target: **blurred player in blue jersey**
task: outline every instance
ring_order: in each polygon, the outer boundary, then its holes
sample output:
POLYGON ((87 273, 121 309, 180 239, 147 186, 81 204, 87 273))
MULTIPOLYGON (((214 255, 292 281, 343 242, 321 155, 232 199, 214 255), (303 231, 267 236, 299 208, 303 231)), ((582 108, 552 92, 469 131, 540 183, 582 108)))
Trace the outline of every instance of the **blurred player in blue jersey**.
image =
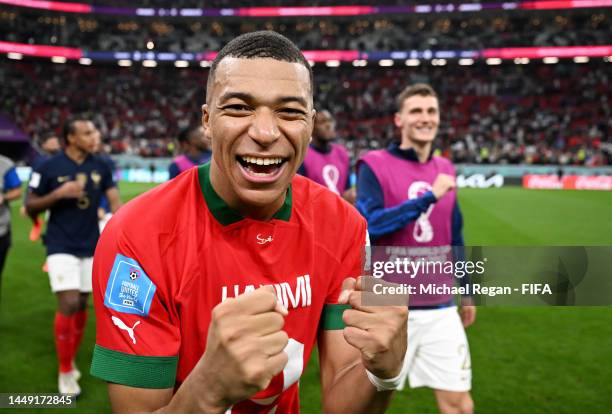
MULTIPOLYGON (((425 260, 433 261, 442 254, 461 260, 463 251, 462 218, 455 192, 455 171, 450 161, 432 154, 432 144, 437 134, 440 121, 438 96, 429 85, 417 84, 406 88, 398 97, 395 124, 401 131, 401 142, 391 144, 387 149, 368 152, 358 162, 357 208, 367 220, 372 245, 387 246, 404 246, 420 253, 425 260)), ((440 412, 446 414, 468 414, 473 412, 473 403, 469 391, 471 387, 471 372, 469 348, 464 328, 474 323, 476 311, 470 296, 461 297, 462 306, 458 314, 452 295, 417 295, 411 295, 410 303, 408 351, 404 362, 411 387, 426 386, 434 390, 440 412)), ((453 275, 435 274, 436 281, 451 286, 456 282, 453 275)), ((462 284, 466 284, 468 279, 462 278, 462 284)))
POLYGON ((299 174, 303 175, 320 184, 346 199, 346 200, 354 204, 355 196, 354 191, 350 186, 349 180, 350 174, 350 160, 347 150, 341 145, 333 142, 336 138, 335 120, 328 110, 323 110, 316 113, 315 124, 311 143, 308 149, 304 162, 298 171, 299 174))
MULTIPOLYGON (((37 156, 33 161, 31 167, 33 171, 36 168, 61 150, 61 145, 59 137, 55 133, 51 132, 43 136, 39 141, 39 152, 37 156)), ((29 218, 33 221, 32 228, 29 234, 29 239, 33 242, 37 241, 40 237, 44 220, 37 215, 29 218)), ((25 199, 27 196, 27 192, 24 196, 24 201, 21 213, 25 215, 25 199)))
POLYGON ((96 129, 92 122, 82 116, 67 120, 64 130, 65 149, 41 164, 32 172, 26 204, 27 213, 34 216, 48 209, 50 216, 44 240, 47 250, 47 262, 51 288, 58 298, 58 309, 55 316, 54 330, 59 364, 58 389, 61 393, 80 394, 80 388, 77 381, 80 376, 74 362, 87 320, 87 300, 92 288, 91 279, 93 255, 99 235, 98 222, 98 209, 101 197, 106 196, 113 212, 121 206, 118 192, 109 167, 104 161, 92 154, 95 146, 96 129))
MULTIPOLYGON (((101 131, 96 127, 95 144, 93 154, 106 163, 107 163, 114 177, 115 177, 116 165, 114 161, 104 150, 101 131)), ((112 216, 111 208, 107 197, 103 195, 100 201, 100 205, 98 209, 99 226, 100 234, 112 216)))
POLYGON ((182 154, 175 158, 169 167, 169 178, 171 179, 177 176, 184 171, 192 167, 204 164, 210 160, 212 153, 210 149, 211 146, 209 140, 205 137, 203 129, 201 126, 185 128, 179 135, 178 139, 182 154))
POLYGON ((11 244, 10 211, 9 201, 11 201, 19 198, 21 194, 21 182, 16 172, 14 164, 10 159, 0 155, 0 295, 1 293, 1 287, 2 273, 6 257, 11 244))

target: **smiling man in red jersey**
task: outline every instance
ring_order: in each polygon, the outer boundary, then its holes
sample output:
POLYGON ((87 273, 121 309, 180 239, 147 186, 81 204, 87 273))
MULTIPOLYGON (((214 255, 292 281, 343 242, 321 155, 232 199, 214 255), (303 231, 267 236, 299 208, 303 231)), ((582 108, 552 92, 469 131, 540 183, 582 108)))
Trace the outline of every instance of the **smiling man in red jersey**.
POLYGON ((295 174, 306 153, 314 121, 312 71, 297 46, 275 32, 253 32, 234 39, 221 50, 210 68, 202 125, 214 152, 210 163, 197 167, 133 200, 110 221, 96 250, 94 277, 97 336, 91 374, 108 381, 113 412, 226 413, 299 413, 298 383, 314 345, 318 341, 324 411, 328 413, 384 412, 398 383, 406 346, 407 307, 365 307, 360 298, 368 293, 362 278, 362 249, 367 240, 365 220, 336 194, 295 174))

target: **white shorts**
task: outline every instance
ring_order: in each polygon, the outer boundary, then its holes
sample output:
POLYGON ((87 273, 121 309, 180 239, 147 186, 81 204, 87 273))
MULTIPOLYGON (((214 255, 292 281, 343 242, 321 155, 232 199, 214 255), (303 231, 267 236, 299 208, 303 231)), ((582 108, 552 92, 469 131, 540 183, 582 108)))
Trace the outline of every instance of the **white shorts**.
POLYGON ((55 292, 70 290, 78 290, 82 292, 92 292, 92 273, 93 257, 80 258, 69 254, 52 254, 47 257, 48 272, 52 291, 55 292))
POLYGON ((411 388, 424 387, 446 391, 465 392, 471 390, 471 362, 468 341, 458 313, 456 305, 446 308, 426 310, 410 310, 408 324, 408 347, 404 362, 408 377, 403 379, 399 389, 403 389, 407 378, 411 388))

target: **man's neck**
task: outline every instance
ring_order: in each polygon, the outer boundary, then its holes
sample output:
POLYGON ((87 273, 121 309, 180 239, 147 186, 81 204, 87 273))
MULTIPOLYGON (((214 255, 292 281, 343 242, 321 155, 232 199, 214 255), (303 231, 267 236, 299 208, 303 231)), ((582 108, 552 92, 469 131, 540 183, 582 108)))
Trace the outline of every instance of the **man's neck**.
POLYGON ((193 160, 198 160, 202 155, 204 151, 201 151, 197 149, 194 149, 187 152, 186 155, 193 160))
POLYGON ((75 163, 80 164, 87 158, 88 154, 87 152, 83 151, 77 147, 73 145, 70 145, 66 147, 65 152, 68 157, 69 158, 75 162, 75 163))
POLYGON ((432 143, 430 142, 421 143, 403 139, 399 147, 399 148, 403 150, 413 149, 417 155, 417 157, 420 163, 425 163, 429 158, 431 151, 432 143))
POLYGON ((213 189, 226 204, 233 210, 237 212, 242 216, 261 221, 267 221, 271 219, 282 206, 285 201, 286 193, 280 198, 271 204, 262 206, 245 205, 231 189, 231 185, 218 169, 214 161, 211 161, 210 170, 210 182, 213 189))
POLYGON ((312 144, 312 145, 317 151, 325 153, 329 152, 331 149, 331 141, 329 140, 324 140, 318 139, 313 137, 312 144))
POLYGON ((254 220, 263 221, 268 221, 272 219, 276 213, 280 209, 284 202, 286 195, 281 199, 279 199, 278 203, 274 203, 274 207, 266 206, 259 208, 249 207, 248 210, 244 204, 242 209, 235 208, 242 216, 250 218, 254 220))

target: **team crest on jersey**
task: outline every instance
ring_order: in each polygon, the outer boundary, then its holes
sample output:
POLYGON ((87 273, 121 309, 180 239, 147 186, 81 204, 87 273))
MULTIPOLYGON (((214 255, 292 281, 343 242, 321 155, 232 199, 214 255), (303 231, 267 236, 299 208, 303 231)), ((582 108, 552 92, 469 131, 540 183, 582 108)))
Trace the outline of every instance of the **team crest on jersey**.
POLYGON ((156 287, 136 260, 117 253, 108 281, 104 298, 104 305, 119 312, 147 316, 156 290, 156 287))
POLYGON ((98 186, 101 180, 101 176, 96 170, 92 171, 90 175, 93 182, 96 187, 98 186))
POLYGON ((260 234, 257 234, 257 243, 261 245, 272 242, 273 241, 273 237, 271 236, 265 237, 260 234))

